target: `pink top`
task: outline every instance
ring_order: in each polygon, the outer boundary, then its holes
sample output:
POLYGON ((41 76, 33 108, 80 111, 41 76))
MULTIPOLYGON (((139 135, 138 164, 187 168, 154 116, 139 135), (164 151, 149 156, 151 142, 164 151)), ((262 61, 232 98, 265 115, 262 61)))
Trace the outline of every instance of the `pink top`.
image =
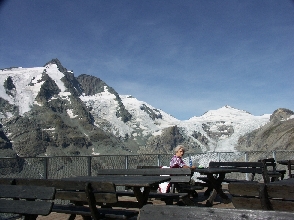
POLYGON ((171 160, 170 163, 170 168, 184 168, 182 167, 186 165, 184 161, 183 161, 181 157, 176 157, 178 156, 174 155, 171 160))

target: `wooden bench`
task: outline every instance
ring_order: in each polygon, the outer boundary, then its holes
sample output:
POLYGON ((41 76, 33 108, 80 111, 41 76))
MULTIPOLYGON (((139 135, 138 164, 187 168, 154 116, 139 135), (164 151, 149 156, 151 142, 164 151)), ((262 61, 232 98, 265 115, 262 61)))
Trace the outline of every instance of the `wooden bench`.
POLYGON ((150 205, 145 205, 140 211, 138 218, 138 220, 163 219, 194 219, 201 220, 205 219, 214 220, 227 219, 231 220, 238 219, 261 219, 265 220, 266 219, 270 220, 275 219, 285 219, 289 220, 294 218, 294 214, 293 213, 277 211, 252 210, 240 209, 226 209, 218 208, 196 207, 182 207, 172 206, 150 205))
MULTIPOLYGON (((192 171, 190 169, 184 168, 163 169, 159 168, 148 168, 146 169, 102 169, 97 171, 96 175, 129 175, 134 176, 138 175, 149 176, 157 176, 166 175, 171 177, 170 183, 183 184, 185 184, 190 183, 192 171)), ((158 198, 165 202, 165 203, 169 205, 173 203, 174 200, 178 200, 176 201, 182 200, 185 204, 189 205, 193 205, 194 203, 190 200, 189 196, 190 197, 189 193, 185 192, 173 193, 175 192, 167 193, 156 193, 154 192, 149 194, 149 198, 158 198)), ((125 195, 132 196, 132 192, 117 192, 118 195, 121 196, 125 195)), ((201 186, 196 186, 195 190, 196 189, 203 189, 203 187, 201 186)))
POLYGON ((294 169, 294 160, 282 160, 277 162, 280 164, 285 165, 286 165, 288 169, 288 174, 289 178, 294 178, 294 174, 292 172, 294 169))
POLYGON ((62 204, 59 204, 55 203, 52 208, 52 212, 71 214, 71 219, 74 219, 76 215, 81 215, 85 218, 90 217, 94 219, 100 219, 101 217, 114 218, 126 218, 133 217, 139 213, 136 211, 121 209, 97 208, 96 205, 100 203, 104 204, 114 204, 118 202, 115 184, 108 182, 99 182, 77 181, 73 181, 58 179, 33 179, 17 178, 15 179, 0 179, 0 184, 6 184, 12 181, 15 185, 36 186, 46 186, 55 187, 56 191, 55 198, 64 201, 70 201, 70 204, 63 204, 66 202, 61 202, 62 204))
POLYGON ((232 200, 233 204, 237 209, 272 210, 283 211, 294 212, 294 181, 290 183, 284 180, 280 180, 282 181, 278 181, 265 184, 266 183, 246 182, 233 182, 228 184, 229 191, 232 196, 232 200))
POLYGON ((53 187, 31 186, 23 185, 0 185, 0 213, 6 213, 19 214, 23 215, 25 220, 30 220, 37 219, 38 215, 42 215, 46 216, 51 212, 53 204, 53 200, 55 195, 55 188, 53 187))
POLYGON ((264 167, 265 166, 267 170, 267 174, 269 177, 271 182, 273 182, 281 178, 281 180, 283 180, 286 173, 286 170, 277 170, 276 167, 276 163, 274 158, 266 158, 258 161, 264 163, 264 167))

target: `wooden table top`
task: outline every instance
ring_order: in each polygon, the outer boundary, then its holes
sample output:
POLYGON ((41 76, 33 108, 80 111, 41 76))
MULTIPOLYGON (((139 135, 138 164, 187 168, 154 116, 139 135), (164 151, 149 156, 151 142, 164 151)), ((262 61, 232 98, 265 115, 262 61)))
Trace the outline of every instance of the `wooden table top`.
POLYGON ((236 172, 240 171, 236 168, 225 168, 219 167, 221 168, 216 167, 214 168, 197 168, 193 169, 194 172, 198 172, 202 174, 215 174, 226 173, 236 172))
POLYGON ((279 161, 276 162, 283 165, 288 165, 288 162, 290 161, 292 165, 293 164, 294 166, 294 160, 279 160, 279 161))
POLYGON ((91 181, 104 182, 111 182, 115 184, 117 186, 140 187, 149 187, 155 185, 153 184, 157 184, 169 181, 171 178, 168 176, 128 176, 108 175, 100 175, 98 176, 84 176, 74 177, 64 178, 62 179, 69 180, 75 180, 80 181, 78 180, 86 181, 84 180, 91 182, 91 181))
POLYGON ((171 168, 167 169, 163 168, 164 169, 158 168, 150 168, 146 169, 99 169, 95 175, 99 176, 100 175, 147 175, 154 176, 159 175, 157 176, 164 175, 191 175, 191 170, 187 168, 171 168))

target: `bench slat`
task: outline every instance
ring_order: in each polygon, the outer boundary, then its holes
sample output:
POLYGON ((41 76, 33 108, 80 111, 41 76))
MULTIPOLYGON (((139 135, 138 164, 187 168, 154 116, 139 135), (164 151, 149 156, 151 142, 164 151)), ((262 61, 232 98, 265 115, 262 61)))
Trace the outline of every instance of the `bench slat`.
MULTIPOLYGON (((51 211, 53 203, 51 199, 54 199, 55 193, 55 188, 53 187, 28 186, 24 185, 4 185, 6 184, 0 186, 1 190, 0 191, 0 213, 10 213, 31 215, 31 219, 37 218, 37 215, 48 215, 51 211)), ((12 183, 12 181, 8 181, 10 182, 5 183, 12 183)))
POLYGON ((290 212, 294 212, 294 201, 278 200, 270 199, 271 207, 272 205, 273 210, 286 211, 290 212))
MULTIPOLYGON (((52 210, 53 212, 69 214, 73 214, 86 216, 90 216, 91 214, 89 207, 84 206, 64 205, 54 205, 53 209, 52 210)), ((99 212, 101 215, 106 217, 109 218, 119 219, 120 218, 124 219, 125 218, 129 218, 137 215, 138 213, 138 211, 129 210, 113 209, 99 208, 99 212)))
POLYGON ((0 196, 0 198, 14 198, 33 199, 44 199, 50 200, 54 199, 55 188, 53 187, 46 187, 34 186, 14 185, 1 185, 0 196))
POLYGON ((230 194, 235 195, 253 196, 259 196, 259 193, 260 185, 255 182, 252 182, 249 181, 245 182, 231 182, 228 186, 228 187, 230 194))
POLYGON ((267 188, 268 196, 274 198, 280 198, 285 199, 294 200, 294 185, 279 185, 269 184, 271 185, 267 185, 267 188))
POLYGON ((16 200, 5 200, 1 199, 0 202, 0 213, 7 213, 24 214, 43 215, 48 215, 51 211, 52 207, 52 203, 44 201, 36 201, 16 200))
MULTIPOLYGON (((150 192, 149 194, 149 198, 175 198, 175 199, 184 197, 188 196, 188 193, 154 193, 150 192)), ((123 191, 117 191, 118 196, 128 196, 133 197, 135 196, 133 192, 123 191)))
MULTIPOLYGON (((90 181, 84 180, 86 181, 67 180, 61 179, 32 179, 20 178, 16 178, 15 180, 15 184, 18 185, 34 185, 50 187, 55 187, 56 189, 75 190, 85 190, 86 184, 90 181)), ((115 192, 115 187, 113 183, 107 182, 96 182, 94 181, 90 183, 94 191, 99 192, 115 192)))
MULTIPOLYGON (((66 191, 58 190, 56 193, 55 198, 58 199, 76 201, 80 201, 84 202, 88 201, 85 192, 80 192, 66 191)), ((93 192, 95 197, 96 202, 109 203, 116 203, 118 200, 116 193, 97 193, 93 192)))
POLYGON ((264 166, 262 162, 224 162, 226 161, 222 162, 218 162, 212 161, 209 163, 209 167, 227 166, 242 167, 262 167, 264 166))
POLYGON ((262 210, 262 208, 261 203, 259 198, 255 197, 256 198, 244 197, 233 197, 232 200, 232 202, 235 208, 240 209, 245 209, 262 210))

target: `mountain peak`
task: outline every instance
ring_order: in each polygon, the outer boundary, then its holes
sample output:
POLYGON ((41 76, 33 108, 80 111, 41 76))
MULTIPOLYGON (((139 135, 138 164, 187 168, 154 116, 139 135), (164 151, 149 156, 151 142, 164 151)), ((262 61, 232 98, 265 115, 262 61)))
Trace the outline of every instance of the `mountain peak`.
POLYGON ((45 64, 44 67, 50 64, 56 64, 59 71, 63 73, 67 72, 67 69, 66 68, 62 66, 61 62, 56 58, 54 59, 53 59, 45 64))
POLYGON ((280 108, 276 110, 275 110, 271 116, 270 117, 270 121, 274 121, 275 122, 283 120, 285 120, 291 116, 294 115, 294 112, 288 109, 284 108, 280 108))

